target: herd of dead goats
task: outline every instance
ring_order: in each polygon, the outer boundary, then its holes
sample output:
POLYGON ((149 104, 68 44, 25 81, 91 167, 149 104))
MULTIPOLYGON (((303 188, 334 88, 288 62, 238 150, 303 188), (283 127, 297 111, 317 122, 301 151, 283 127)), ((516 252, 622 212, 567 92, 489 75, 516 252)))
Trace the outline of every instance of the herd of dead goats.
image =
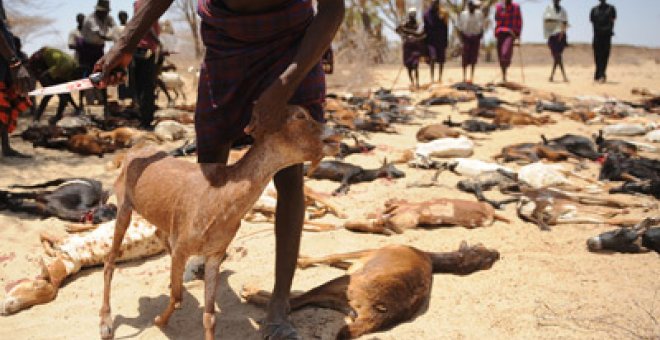
MULTIPOLYGON (((341 144, 335 160, 324 160, 313 169, 305 168, 308 178, 335 181, 340 184, 332 195, 347 195, 352 185, 382 178, 397 179, 405 177, 404 167, 429 169, 429 181, 408 182, 409 187, 431 187, 444 185, 438 181, 443 170, 463 177, 457 184, 457 190, 475 194, 477 201, 443 198, 424 201, 388 200, 382 210, 365 218, 349 218, 324 194, 305 188, 307 210, 304 230, 317 231, 335 230, 338 226, 317 222, 317 218, 329 213, 345 220, 340 227, 351 231, 391 235, 412 228, 454 225, 472 228, 487 226, 497 220, 508 223, 508 219, 496 212, 508 203, 516 203, 518 216, 548 232, 553 225, 587 223, 612 225, 618 228, 586 240, 588 251, 634 253, 654 251, 660 253, 660 217, 657 213, 657 200, 660 196, 660 125, 660 94, 638 89, 632 90, 639 100, 628 102, 609 97, 581 96, 569 98, 512 83, 491 84, 486 86, 460 83, 450 86, 431 86, 423 100, 414 103, 410 97, 385 90, 361 94, 330 94, 325 105, 328 125, 350 142, 341 144), (471 158, 478 141, 487 139, 490 133, 526 125, 553 125, 557 119, 569 119, 600 127, 599 133, 589 136, 570 134, 550 139, 540 134, 537 141, 508 145, 489 162, 471 158), (366 169, 345 161, 353 153, 368 153, 376 147, 364 140, 374 133, 396 134, 398 124, 416 125, 437 115, 430 106, 448 105, 455 114, 438 124, 422 126, 416 136, 418 142, 415 148, 389 157, 378 169, 366 169), (520 102, 506 102, 495 95, 503 90, 519 92, 520 102), (600 167, 597 180, 578 173, 590 163, 600 167), (499 201, 487 198, 486 192, 494 188, 511 197, 499 201), (474 103, 473 109, 459 113, 457 103, 474 103), (606 192, 635 195, 642 199, 625 200, 606 192), (630 209, 640 210, 645 217, 628 218, 630 209)), ((340 310, 353 320, 338 333, 338 338, 350 338, 386 328, 413 317, 430 293, 432 272, 465 274, 490 268, 499 258, 499 253, 480 244, 471 246, 463 243, 457 251, 445 253, 424 252, 408 246, 393 246, 315 259, 301 257, 298 264, 301 268, 322 264, 348 269, 350 273, 292 299, 292 310, 312 305, 340 310), (352 268, 350 260, 356 261, 363 267, 352 268), (386 261, 388 266, 368 265, 386 261)), ((100 182, 90 178, 65 178, 38 184, 12 186, 16 190, 0 191, 0 209, 58 218, 77 223, 67 226, 69 233, 90 232, 58 238, 45 233, 40 236, 46 255, 41 264, 43 273, 36 279, 15 283, 0 307, 0 311, 6 315, 55 299, 59 287, 65 279, 83 268, 102 264, 112 243, 117 207, 106 202, 108 197, 100 182)), ((141 131, 131 127, 138 122, 122 111, 104 121, 82 116, 65 118, 53 126, 35 126, 23 131, 20 137, 38 147, 63 149, 85 155, 113 154, 109 167, 118 169, 126 153, 121 148, 140 148, 149 143, 192 139, 193 107, 159 110, 154 132, 141 131)), ((127 261, 162 253, 166 248, 159 242, 155 227, 139 216, 135 216, 121 246, 118 261, 127 261)), ((273 219, 277 195, 271 183, 244 219, 252 221, 273 219)), ((268 300, 267 292, 244 289, 242 295, 248 302, 264 305, 268 300)), ((174 157, 194 155, 196 144, 186 141, 184 145, 168 152, 174 157)), ((231 158, 241 158, 250 140, 238 142, 231 158)))

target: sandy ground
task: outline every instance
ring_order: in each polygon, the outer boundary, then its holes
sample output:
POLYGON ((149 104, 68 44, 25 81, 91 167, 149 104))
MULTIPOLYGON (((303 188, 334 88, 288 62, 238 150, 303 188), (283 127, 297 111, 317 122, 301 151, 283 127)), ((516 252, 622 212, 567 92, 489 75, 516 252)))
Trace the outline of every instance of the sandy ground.
MULTIPOLYGON (((370 339, 591 339, 659 338, 660 334, 660 262, 657 254, 592 254, 585 249, 585 239, 613 228, 596 225, 563 225, 545 233, 515 217, 514 205, 509 205, 504 214, 514 221, 510 225, 499 222, 489 227, 470 230, 461 227, 411 231, 392 237, 352 233, 342 230, 324 233, 304 233, 301 254, 316 256, 395 244, 406 244, 430 251, 456 250, 461 240, 480 242, 501 252, 502 258, 491 269, 467 276, 435 275, 429 306, 412 320, 387 331, 364 337, 370 339)), ((183 304, 163 330, 155 327, 151 321, 165 306, 168 300, 169 256, 163 255, 147 260, 120 265, 114 276, 112 298, 117 338, 162 339, 198 339, 202 337, 203 284, 198 281, 186 285, 183 304)), ((264 317, 264 310, 243 303, 238 295, 242 285, 254 285, 269 290, 273 283, 274 243, 271 225, 263 223, 244 223, 233 245, 247 247, 247 257, 224 262, 216 303, 218 307, 216 336, 225 339, 258 339, 258 321, 264 317)), ((98 315, 102 292, 102 268, 86 269, 69 279, 53 303, 37 306, 8 317, 0 317, 0 339, 93 339, 98 337, 98 315)), ((85 176, 99 179, 109 186, 118 172, 103 169, 109 158, 81 157, 64 152, 34 149, 15 138, 17 149, 37 156, 31 160, 0 159, 0 188, 16 183, 33 183, 58 177, 85 176)), ((631 87, 647 87, 659 91, 660 65, 650 61, 642 64, 613 65, 608 73, 612 83, 597 86, 591 82, 592 69, 588 66, 568 67, 571 84, 547 82, 549 66, 528 66, 525 74, 528 85, 569 96, 581 94, 607 94, 629 99, 631 87)), ((37 235, 43 230, 64 236, 63 222, 53 218, 42 220, 19 214, 0 212, 0 286, 38 274, 36 259, 42 254, 37 235)), ((332 199, 351 216, 360 216, 381 207, 388 198, 425 199, 439 197, 472 198, 453 188, 459 177, 446 173, 440 178, 447 188, 406 189, 406 183, 429 177, 432 173, 401 166, 407 177, 396 181, 378 180, 372 183, 354 185, 348 195, 332 199)), ((474 158, 487 160, 503 146, 513 143, 538 141, 541 133, 554 137, 567 133, 591 134, 599 126, 587 126, 555 116, 560 123, 544 127, 526 127, 492 134, 477 147, 474 158)), ((344 321, 341 314, 329 310, 309 308, 291 314, 291 318, 306 339, 332 339, 344 321)), ((393 151, 414 147, 417 126, 397 126, 399 135, 372 134, 370 141, 380 146, 371 154, 350 156, 347 161, 374 167, 393 151)), ((321 267, 297 271, 293 290, 306 290, 339 275, 339 270, 321 267)), ((368 85, 390 87, 398 69, 397 65, 376 68, 368 85)), ((339 72, 328 80, 334 89, 353 88, 354 74, 339 72)), ((493 64, 478 68, 476 81, 481 83, 497 79, 498 73, 493 64)), ((329 193, 338 185, 327 181, 308 181, 313 188, 329 193)), ((460 80, 460 69, 449 65, 445 75, 446 84, 460 80)), ((420 125, 439 122, 451 112, 450 108, 439 108, 437 118, 419 120, 420 125)), ((597 164, 591 164, 583 174, 593 177, 597 172, 597 164)), ((519 68, 512 68, 511 80, 520 81, 519 68)), ((404 88, 407 82, 403 73, 396 88, 404 88)), ((427 69, 422 67, 422 83, 429 81, 427 69)), ((516 100, 516 94, 500 91, 501 96, 516 100)), ((467 109, 475 104, 460 105, 467 109)), ((464 118, 454 113, 454 119, 464 118)), ((27 121, 21 120, 21 130, 27 121)))

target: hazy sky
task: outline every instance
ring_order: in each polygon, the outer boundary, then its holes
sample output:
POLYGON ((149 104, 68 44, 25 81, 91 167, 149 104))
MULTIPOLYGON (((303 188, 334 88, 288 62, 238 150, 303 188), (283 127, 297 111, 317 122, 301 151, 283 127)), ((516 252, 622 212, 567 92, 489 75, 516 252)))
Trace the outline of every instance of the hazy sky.
MULTIPOLYGON (((618 17, 615 27, 614 43, 656 47, 660 47, 660 0, 610 0, 609 2, 617 7, 618 17)), ((71 0, 63 1, 52 0, 42 3, 37 13, 56 19, 49 29, 48 33, 32 39, 26 42, 25 51, 29 54, 35 51, 41 46, 48 45, 65 49, 68 32, 75 27, 75 14, 81 12, 86 14, 93 11, 96 0, 71 0)), ((592 29, 589 20, 590 8, 597 4, 598 0, 563 0, 562 4, 567 9, 571 26, 568 33, 569 41, 573 43, 580 42, 590 42, 592 37, 592 29)), ((543 42, 542 25, 542 13, 551 0, 519 0, 522 6, 524 26, 522 39, 526 42, 543 42)), ((111 15, 116 19, 116 15, 119 10, 126 10, 132 16, 132 6, 133 0, 111 0, 111 15)))

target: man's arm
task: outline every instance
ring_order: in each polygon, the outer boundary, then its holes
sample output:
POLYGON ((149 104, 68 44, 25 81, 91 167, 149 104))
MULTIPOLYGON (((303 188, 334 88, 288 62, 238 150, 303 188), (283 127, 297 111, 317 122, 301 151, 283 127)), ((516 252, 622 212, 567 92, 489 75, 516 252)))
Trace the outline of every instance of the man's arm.
POLYGON ((291 64, 280 77, 282 84, 287 90, 287 101, 294 93, 299 85, 309 72, 318 62, 325 51, 331 43, 344 17, 344 1, 340 0, 320 0, 318 3, 318 12, 306 32, 301 43, 296 55, 291 64))
POLYGON ((343 19, 345 9, 343 0, 318 0, 318 11, 304 35, 297 52, 292 62, 276 81, 268 87, 255 103, 253 119, 245 130, 248 134, 258 126, 279 127, 285 111, 285 106, 309 71, 318 63, 321 57, 330 44, 343 19))
POLYGON ((118 68, 126 67, 130 62, 132 54, 141 39, 158 19, 171 5, 174 0, 144 0, 139 9, 127 24, 121 36, 108 53, 97 62, 94 69, 103 73, 104 77, 101 85, 116 84, 121 80, 121 76, 113 75, 111 71, 118 68))

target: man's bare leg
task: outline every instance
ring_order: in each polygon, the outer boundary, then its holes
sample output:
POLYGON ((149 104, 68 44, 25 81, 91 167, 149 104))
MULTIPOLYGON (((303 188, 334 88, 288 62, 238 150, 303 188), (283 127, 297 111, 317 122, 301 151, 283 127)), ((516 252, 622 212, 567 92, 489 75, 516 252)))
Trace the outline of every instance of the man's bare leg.
POLYGON ((444 65, 443 63, 439 63, 439 75, 438 82, 441 83, 442 83, 443 72, 444 70, 444 65))
POLYGON ((272 339, 296 339, 300 338, 288 319, 288 314, 290 310, 289 299, 293 276, 295 271, 298 256, 305 209, 304 203, 303 168, 301 163, 282 170, 275 175, 274 180, 279 198, 277 202, 275 224, 276 248, 275 283, 262 333, 265 338, 272 339))
POLYGON ((430 66, 430 75, 431 83, 435 82, 434 81, 434 77, 435 63, 432 59, 429 64, 430 66))
POLYGON ((7 126, 0 124, 0 142, 3 156, 6 157, 27 158, 31 158, 30 156, 22 154, 15 150, 11 148, 9 140, 9 135, 7 126))
POLYGON ((463 82, 466 82, 467 80, 466 76, 467 72, 467 66, 463 66, 463 82))
POLYGON ((472 64, 471 67, 471 71, 470 82, 472 83, 474 81, 474 77, 475 69, 476 64, 472 64))

